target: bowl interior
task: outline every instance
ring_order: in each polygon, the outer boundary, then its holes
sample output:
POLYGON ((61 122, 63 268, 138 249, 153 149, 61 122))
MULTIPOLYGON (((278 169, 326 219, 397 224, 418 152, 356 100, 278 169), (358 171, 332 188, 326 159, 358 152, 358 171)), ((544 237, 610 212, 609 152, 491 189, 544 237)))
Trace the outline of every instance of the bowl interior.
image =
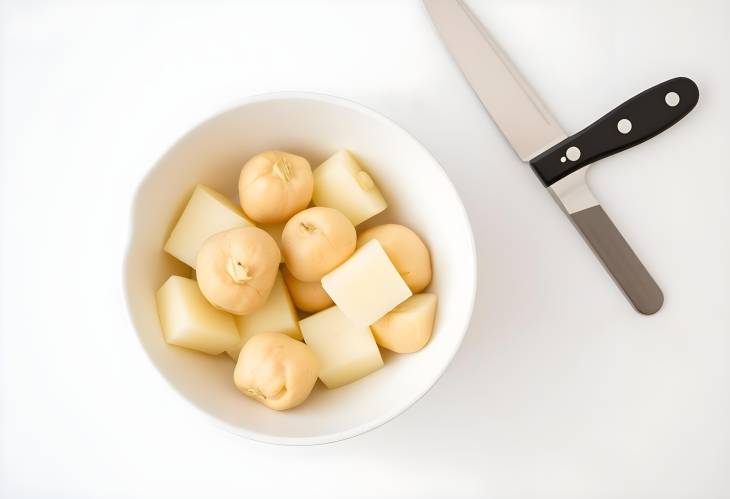
POLYGON ((260 440, 281 443, 321 443, 345 438, 368 430, 399 414, 426 392, 439 377, 460 345, 470 318, 475 289, 476 262, 470 226, 459 197, 440 166, 415 139, 384 117, 354 104, 329 97, 309 95, 282 95, 254 99, 210 119, 187 134, 166 153, 143 180, 134 199, 131 239, 125 265, 126 293, 131 320, 148 355, 169 383, 186 399, 232 431, 260 440), (231 381, 234 364, 225 354, 214 357, 167 345, 162 338, 153 293, 172 274, 190 276, 192 270, 162 251, 164 243, 196 183, 202 183, 237 199, 237 180, 241 165, 254 154, 267 149, 283 149, 306 157, 314 167, 341 147, 353 150, 377 183, 390 204, 387 211, 367 222, 367 226, 392 221, 407 225, 421 235, 431 249, 434 279, 428 291, 438 294, 439 302, 433 339, 422 351, 404 356, 383 352, 386 367, 354 383, 334 390, 326 390, 319 381, 312 395, 301 407, 285 412, 272 411, 240 395, 231 381))

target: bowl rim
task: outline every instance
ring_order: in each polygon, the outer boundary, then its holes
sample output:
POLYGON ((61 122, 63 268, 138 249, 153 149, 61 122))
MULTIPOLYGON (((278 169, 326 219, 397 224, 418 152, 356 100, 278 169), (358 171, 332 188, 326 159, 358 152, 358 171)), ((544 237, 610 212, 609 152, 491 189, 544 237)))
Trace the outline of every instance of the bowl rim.
POLYGON ((451 364, 462 343, 472 320, 477 290, 477 253, 472 226, 466 209, 457 189, 437 159, 415 136, 388 117, 373 109, 349 99, 322 93, 298 91, 279 91, 256 94, 236 100, 187 128, 151 165, 146 173, 135 186, 129 214, 129 219, 122 271, 122 289, 127 312, 127 320, 141 348, 157 373, 177 395, 201 417, 205 417, 218 427, 237 436, 264 443, 291 446, 321 445, 346 440, 373 430, 401 415, 427 394, 440 379, 451 364), (464 282, 465 297, 468 301, 467 313, 456 333, 458 337, 451 350, 447 352, 446 361, 433 376, 427 386, 377 418, 346 430, 309 437, 285 437, 259 432, 230 424, 196 404, 182 393, 159 368, 145 346, 133 322, 128 290, 128 277, 129 256, 133 245, 135 229, 134 214, 134 202, 140 187, 157 164, 195 130, 228 112, 256 103, 277 100, 303 100, 318 101, 344 107, 363 114, 381 123, 409 139, 428 156, 432 158, 443 183, 453 191, 463 220, 465 224, 470 256, 467 266, 468 281, 464 282))

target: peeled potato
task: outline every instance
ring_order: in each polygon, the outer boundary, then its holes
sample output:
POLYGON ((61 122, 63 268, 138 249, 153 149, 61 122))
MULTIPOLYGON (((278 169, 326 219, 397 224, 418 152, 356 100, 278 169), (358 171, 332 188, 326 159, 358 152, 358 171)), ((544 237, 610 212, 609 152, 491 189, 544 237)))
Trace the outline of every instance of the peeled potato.
POLYGON ((239 333, 239 341, 234 345, 226 349, 226 352, 235 362, 243 345, 252 337, 258 334, 275 332, 285 334, 295 339, 301 340, 302 336, 298 324, 299 318, 285 283, 281 275, 277 275, 274 285, 264 305, 254 312, 246 315, 233 316, 239 333))
POLYGON ((332 305, 333 301, 324 289, 319 281, 311 282, 305 282, 297 279, 284 267, 282 273, 287 287, 297 309, 311 313, 318 312, 332 305))
POLYGON ((254 227, 245 227, 219 233, 207 239, 197 254, 196 271, 198 284, 202 293, 209 302, 216 307, 234 314, 243 315, 251 313, 262 307, 266 301, 273 286, 277 274, 280 261, 280 250, 271 236, 261 229, 254 227))
POLYGON ((253 222, 247 218, 238 206, 222 194, 208 187, 198 184, 195 188, 191 197, 177 222, 164 246, 165 251, 194 269, 198 251, 207 238, 219 232, 240 227, 253 226, 253 222))
POLYGON ((383 362, 379 349, 368 326, 358 326, 349 321, 336 305, 329 308, 300 321, 300 328, 305 341, 318 358, 320 365, 319 377, 328 389, 333 389, 348 384, 369 374, 383 366, 383 362))
POLYGON ((293 216, 287 223, 282 234, 282 249, 286 265, 290 273, 299 280, 306 282, 318 281, 326 274, 335 268, 351 256, 355 249, 357 236, 353 224, 340 212, 332 208, 318 207, 313 207, 300 212, 293 216))
POLYGON ((387 203, 371 176, 365 171, 352 153, 347 150, 339 150, 313 171, 314 185, 312 199, 313 205, 335 208, 342 212, 355 226, 387 209, 387 203))
POLYGON ((399 353, 410 353, 422 349, 428 342, 432 333, 436 310, 437 299, 436 295, 428 293, 421 293, 413 296, 396 307, 371 326, 372 333, 378 345, 389 350, 399 353))
POLYGON ((323 277, 321 281, 323 288, 346 317, 357 326, 370 326, 413 294, 377 240, 372 240, 361 247, 345 262, 323 277))
POLYGON ((262 333, 254 336, 246 342, 241 350, 234 372, 234 384, 244 394, 275 410, 285 410, 301 404, 309 395, 317 379, 319 372, 319 362, 310 347, 282 333, 262 333))
POLYGON ((386 253, 406 283, 413 293, 418 293, 426 288, 430 282, 432 277, 431 261, 429 250, 419 236, 409 228, 396 224, 385 224, 370 228, 359 235, 357 241, 357 247, 359 248, 372 239, 378 239, 386 253))
POLYGON ((281 151, 267 151, 254 156, 243 166, 239 179, 239 194, 241 206, 244 212, 256 222, 268 224, 282 223, 296 213, 304 209, 310 202, 313 190, 313 177, 310 164, 305 158, 281 151))
POLYGON ((213 355, 219 354, 239 342, 239 335, 233 316, 215 308, 206 300, 194 280, 172 275, 156 293, 156 304, 161 328, 165 341, 169 344, 196 350, 213 355))

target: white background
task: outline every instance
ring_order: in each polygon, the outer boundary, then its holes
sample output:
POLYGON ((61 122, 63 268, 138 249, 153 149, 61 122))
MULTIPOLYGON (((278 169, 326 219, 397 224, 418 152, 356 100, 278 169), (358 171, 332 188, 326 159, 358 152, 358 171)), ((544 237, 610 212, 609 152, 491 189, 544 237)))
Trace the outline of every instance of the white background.
POLYGON ((730 496, 730 159, 730 4, 719 1, 470 1, 472 6, 568 131, 576 131, 642 89, 676 75, 690 76, 700 85, 700 104, 687 118, 652 141, 600 162, 589 178, 600 200, 665 291, 665 309, 649 318, 634 312, 529 169, 517 160, 447 55, 419 1, 179 2, 3 2, 0 10, 0 497, 41 497, 495 497, 713 498, 730 496), (443 165, 461 193, 471 217, 479 252, 479 291, 472 326, 450 369, 430 392, 403 416, 368 434, 341 443, 307 448, 279 447, 247 441, 220 430, 195 414, 165 383, 146 358, 126 317, 121 278, 132 195, 142 176, 173 141, 198 122, 244 96, 277 90, 316 91, 354 99, 391 117, 421 140, 443 165))

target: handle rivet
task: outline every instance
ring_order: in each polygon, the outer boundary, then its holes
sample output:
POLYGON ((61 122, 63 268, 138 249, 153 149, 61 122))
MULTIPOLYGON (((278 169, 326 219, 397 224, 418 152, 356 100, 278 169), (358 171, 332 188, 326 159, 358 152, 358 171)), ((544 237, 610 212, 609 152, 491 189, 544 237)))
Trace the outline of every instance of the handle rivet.
POLYGON ((563 155, 560 159, 561 163, 565 163, 566 161, 566 157, 564 156, 563 155))
POLYGON ((566 154, 567 158, 571 161, 576 161, 580 158, 581 152, 579 148, 574 146, 572 146, 567 149, 566 154))
POLYGON ((668 106, 673 107, 674 107, 679 104, 680 100, 680 99, 679 95, 675 92, 668 92, 665 96, 665 101, 668 106))
POLYGON ((627 134, 631 131, 632 127, 632 124, 630 120, 624 118, 618 121, 617 126, 618 131, 622 134, 627 134))

